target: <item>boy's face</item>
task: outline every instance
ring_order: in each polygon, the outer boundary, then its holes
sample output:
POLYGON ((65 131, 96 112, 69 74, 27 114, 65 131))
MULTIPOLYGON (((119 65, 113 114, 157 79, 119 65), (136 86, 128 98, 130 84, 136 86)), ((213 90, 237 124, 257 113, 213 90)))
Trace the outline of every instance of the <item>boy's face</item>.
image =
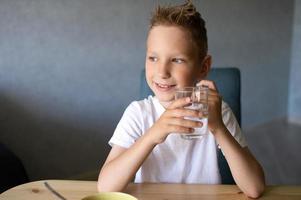
POLYGON ((146 79, 149 86, 162 104, 170 102, 174 99, 175 89, 187 86, 193 86, 198 81, 204 78, 209 70, 211 62, 211 59, 207 57, 204 60, 209 59, 209 61, 202 61, 201 55, 199 54, 196 46, 193 42, 190 34, 181 28, 174 26, 166 26, 160 25, 152 28, 149 32, 147 41, 146 60, 145 64, 146 72, 146 79))

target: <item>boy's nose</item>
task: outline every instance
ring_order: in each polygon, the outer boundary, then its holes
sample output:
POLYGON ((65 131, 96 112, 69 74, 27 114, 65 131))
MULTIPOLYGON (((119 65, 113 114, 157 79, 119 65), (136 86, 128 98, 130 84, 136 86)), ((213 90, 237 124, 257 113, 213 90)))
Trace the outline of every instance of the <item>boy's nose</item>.
POLYGON ((162 64, 158 64, 157 70, 157 74, 160 78, 167 79, 165 78, 170 78, 171 74, 170 76, 170 71, 168 63, 160 63, 162 64))

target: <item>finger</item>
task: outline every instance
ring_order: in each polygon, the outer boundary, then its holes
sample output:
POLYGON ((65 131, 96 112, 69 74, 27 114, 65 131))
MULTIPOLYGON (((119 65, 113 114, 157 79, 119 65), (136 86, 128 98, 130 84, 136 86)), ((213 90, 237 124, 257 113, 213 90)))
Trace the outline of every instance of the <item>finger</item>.
POLYGON ((186 98, 181 98, 174 101, 168 106, 168 109, 174 109, 183 107, 188 106, 191 102, 191 98, 189 97, 184 97, 186 98))
POLYGON ((213 89, 209 89, 208 91, 208 95, 215 95, 219 96, 220 95, 218 91, 213 89))
POLYGON ((199 115, 199 111, 197 110, 195 110, 184 108, 180 109, 176 109, 170 110, 168 116, 173 117, 179 117, 177 118, 186 117, 198 117, 199 115))
POLYGON ((197 121, 190 119, 178 118, 174 118, 169 121, 169 125, 182 126, 188 128, 195 128, 202 127, 203 125, 203 123, 199 121, 197 121))
POLYGON ((174 133, 181 133, 181 134, 185 133, 183 134, 188 133, 186 134, 192 133, 194 132, 194 128, 190 128, 176 125, 170 125, 169 132, 174 133))
POLYGON ((197 117, 202 118, 207 118, 208 116, 208 111, 204 112, 206 111, 202 112, 199 112, 199 116, 197 117))
POLYGON ((216 85, 214 81, 208 80, 202 80, 196 85, 199 86, 208 87, 210 89, 218 91, 216 85))
POLYGON ((214 94, 212 95, 208 95, 208 101, 218 101, 222 100, 222 96, 218 94, 214 94))

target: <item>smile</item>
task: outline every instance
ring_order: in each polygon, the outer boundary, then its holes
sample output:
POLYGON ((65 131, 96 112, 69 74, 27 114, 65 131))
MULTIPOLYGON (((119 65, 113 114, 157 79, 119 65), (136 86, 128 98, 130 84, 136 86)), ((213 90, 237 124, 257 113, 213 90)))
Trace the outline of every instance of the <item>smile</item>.
POLYGON ((168 90, 175 87, 175 85, 166 84, 162 84, 154 82, 156 83, 154 84, 158 87, 157 88, 164 90, 168 90))

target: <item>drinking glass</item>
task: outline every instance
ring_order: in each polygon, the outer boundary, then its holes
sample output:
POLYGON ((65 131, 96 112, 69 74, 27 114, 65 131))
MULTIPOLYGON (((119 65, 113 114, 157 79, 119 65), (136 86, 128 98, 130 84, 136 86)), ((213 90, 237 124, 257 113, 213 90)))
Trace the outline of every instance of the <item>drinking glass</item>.
POLYGON ((176 90, 175 97, 175 99, 190 97, 192 101, 190 105, 184 108, 188 109, 197 110, 201 112, 202 113, 202 117, 197 118, 193 117, 185 117, 185 119, 191 119, 189 120, 199 121, 203 123, 203 127, 194 128, 194 132, 193 133, 185 134, 181 134, 181 138, 189 140, 196 139, 200 139, 209 134, 208 127, 208 87, 200 86, 196 86, 198 87, 187 87, 181 88, 176 90))

